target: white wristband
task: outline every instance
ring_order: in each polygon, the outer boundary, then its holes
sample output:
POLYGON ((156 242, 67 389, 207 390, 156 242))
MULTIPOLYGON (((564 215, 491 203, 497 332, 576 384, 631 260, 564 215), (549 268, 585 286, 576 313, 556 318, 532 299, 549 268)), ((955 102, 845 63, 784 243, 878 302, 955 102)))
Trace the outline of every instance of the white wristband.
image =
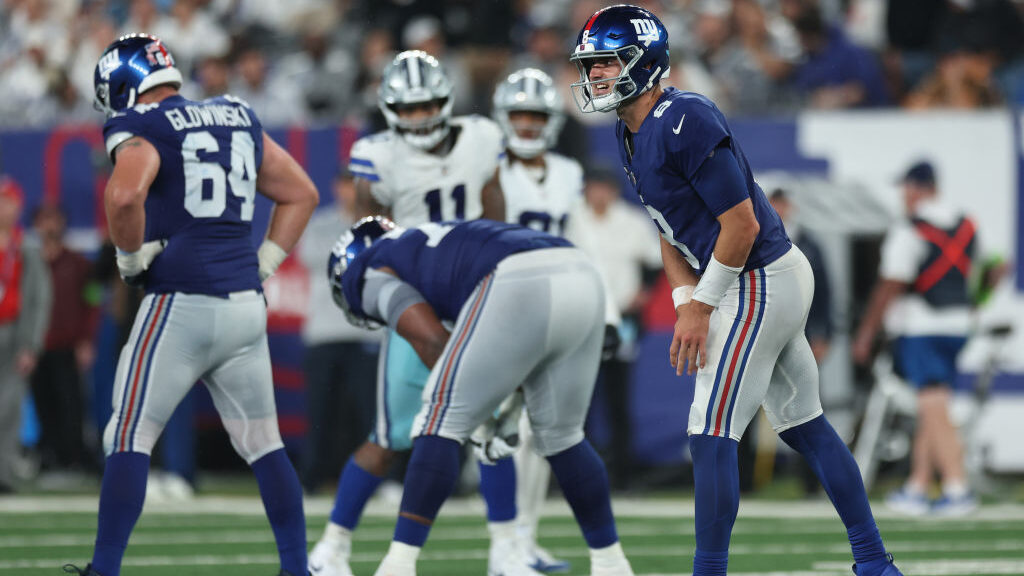
POLYGON ((742 271, 742 267, 727 266, 716 259, 713 253, 708 264, 701 277, 691 299, 705 303, 713 307, 717 308, 725 293, 734 282, 742 271))
POLYGON ((287 258, 288 254, 278 245, 270 239, 265 239, 259 248, 257 254, 259 266, 259 274, 261 282, 273 275, 281 264, 287 258))
POLYGON ((673 288, 672 293, 672 298, 675 309, 690 302, 696 286, 690 285, 673 288))

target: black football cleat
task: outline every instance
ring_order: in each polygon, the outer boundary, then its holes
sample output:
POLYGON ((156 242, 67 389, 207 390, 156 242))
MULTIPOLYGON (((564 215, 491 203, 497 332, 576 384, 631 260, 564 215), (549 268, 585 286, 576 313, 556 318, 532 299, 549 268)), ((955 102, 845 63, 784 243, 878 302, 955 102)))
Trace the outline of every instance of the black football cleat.
POLYGON ((78 576, 101 576, 98 572, 92 569, 91 564, 89 564, 83 569, 71 564, 67 564, 62 567, 63 572, 67 574, 74 574, 78 576))

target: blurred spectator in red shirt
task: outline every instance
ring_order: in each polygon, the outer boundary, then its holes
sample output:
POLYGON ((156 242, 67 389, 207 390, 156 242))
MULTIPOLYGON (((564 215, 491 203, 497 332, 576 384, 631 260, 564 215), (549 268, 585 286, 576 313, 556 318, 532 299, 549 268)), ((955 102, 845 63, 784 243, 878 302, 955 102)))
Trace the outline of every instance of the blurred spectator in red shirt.
POLYGON ((20 186, 11 178, 0 174, 0 494, 13 491, 23 461, 20 442, 21 409, 26 389, 25 380, 35 367, 50 312, 51 300, 51 284, 48 271, 40 256, 37 245, 24 235, 19 223, 24 202, 24 195, 20 186))
POLYGON ((31 378, 31 385, 41 430, 39 447, 42 469, 49 470, 91 469, 96 459, 86 451, 83 434, 84 409, 82 376, 92 365, 95 353, 93 339, 98 320, 99 286, 92 281, 92 265, 84 256, 68 249, 64 243, 66 219, 59 207, 44 205, 35 214, 33 224, 40 241, 43 259, 49 267, 53 288, 52 311, 43 349, 31 378))

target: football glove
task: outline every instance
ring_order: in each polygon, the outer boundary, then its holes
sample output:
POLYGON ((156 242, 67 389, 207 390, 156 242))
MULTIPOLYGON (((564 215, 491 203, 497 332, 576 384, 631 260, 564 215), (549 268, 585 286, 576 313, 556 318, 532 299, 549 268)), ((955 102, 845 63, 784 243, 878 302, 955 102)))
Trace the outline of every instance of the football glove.
POLYGON ((498 460, 512 456, 518 447, 519 439, 518 432, 524 399, 521 390, 516 389, 499 407, 495 414, 477 428, 471 436, 470 441, 474 446, 474 452, 481 463, 493 466, 498 460))
POLYGON ((605 326, 605 333, 602 347, 601 360, 606 361, 611 360, 616 354, 621 343, 621 340, 618 328, 610 323, 605 326))
POLYGON ((272 276, 287 257, 288 253, 277 244, 269 239, 265 239, 262 243, 257 252, 258 263, 259 267, 259 277, 261 282, 272 276))
POLYGON ((167 244, 167 240, 160 239, 143 243, 139 250, 132 252, 126 252, 117 247, 116 254, 116 261, 119 272, 122 278, 129 286, 143 286, 145 279, 145 273, 155 258, 163 251, 167 244))

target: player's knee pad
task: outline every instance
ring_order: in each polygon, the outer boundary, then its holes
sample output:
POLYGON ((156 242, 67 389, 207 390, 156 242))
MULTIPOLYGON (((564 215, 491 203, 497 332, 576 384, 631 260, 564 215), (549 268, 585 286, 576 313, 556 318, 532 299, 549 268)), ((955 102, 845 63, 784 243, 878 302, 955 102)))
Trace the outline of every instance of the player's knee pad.
POLYGON ((570 448, 581 442, 585 438, 582 429, 575 427, 571 428, 559 427, 535 427, 533 431, 533 443, 535 451, 542 456, 546 457, 557 454, 570 448))
POLYGON ((223 424, 230 437, 232 445, 238 454, 249 464, 269 453, 283 447, 283 446, 275 414, 269 417, 253 419, 224 419, 223 424))

